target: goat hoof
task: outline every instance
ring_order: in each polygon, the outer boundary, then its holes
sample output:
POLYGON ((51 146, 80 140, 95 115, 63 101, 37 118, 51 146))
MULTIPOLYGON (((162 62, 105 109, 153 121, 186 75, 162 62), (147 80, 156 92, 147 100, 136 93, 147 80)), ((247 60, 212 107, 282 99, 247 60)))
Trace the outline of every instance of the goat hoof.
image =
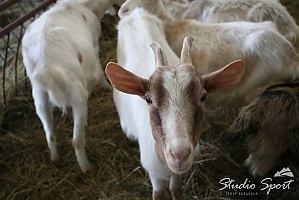
POLYGON ((53 165, 59 168, 59 167, 63 166, 62 160, 61 160, 59 156, 54 157, 56 158, 51 158, 51 161, 53 165))

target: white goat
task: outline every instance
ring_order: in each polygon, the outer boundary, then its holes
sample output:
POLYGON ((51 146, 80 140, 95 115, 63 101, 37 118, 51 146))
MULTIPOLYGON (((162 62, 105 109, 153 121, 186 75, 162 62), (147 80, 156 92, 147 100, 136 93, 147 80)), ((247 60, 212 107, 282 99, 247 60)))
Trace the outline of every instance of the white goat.
POLYGON ((224 22, 243 21, 260 22, 267 21, 271 21, 275 23, 280 33, 286 37, 292 42, 295 48, 299 51, 299 28, 294 20, 283 5, 279 1, 267 0, 220 0, 196 0, 189 4, 188 8, 182 18, 186 18, 195 19, 200 21, 204 23, 217 23, 224 22))
POLYGON ((100 82, 105 89, 111 88, 108 82, 99 61, 98 53, 99 53, 98 41, 101 31, 101 27, 99 21, 104 14, 105 10, 110 7, 113 1, 105 0, 61 0, 44 13, 29 26, 25 33, 22 41, 23 49, 23 59, 27 73, 32 85, 32 93, 34 100, 37 113, 43 125, 52 161, 57 162, 58 158, 56 138, 54 132, 52 106, 60 107, 64 113, 67 107, 71 107, 74 115, 74 126, 72 142, 76 153, 78 163, 82 171, 86 172, 90 167, 85 150, 85 135, 84 128, 87 123, 87 102, 90 94, 96 85, 100 82))
POLYGON ((183 40, 186 35, 193 37, 194 39, 192 54, 193 63, 200 75, 211 72, 220 68, 226 64, 238 59, 244 60, 246 69, 244 77, 237 86, 226 91, 222 91, 212 94, 207 101, 208 106, 213 107, 225 104, 232 106, 240 106, 248 104, 252 100, 259 94, 258 88, 263 87, 273 82, 297 78, 299 74, 299 57, 291 43, 278 33, 272 22, 263 22, 259 23, 247 22, 235 22, 215 24, 207 24, 192 20, 174 20, 167 13, 161 0, 154 0, 150 1, 144 0, 127 0, 121 7, 118 13, 120 17, 124 17, 137 7, 142 7, 159 17, 164 23, 164 29, 167 41, 176 54, 179 55, 182 47, 183 40))
POLYGON ((106 73, 114 88, 114 99, 119 116, 122 128, 129 138, 137 139, 139 143, 141 162, 143 166, 149 174, 153 189, 153 199, 164 199, 164 180, 170 180, 170 189, 174 199, 181 199, 181 175, 189 170, 192 165, 194 158, 199 152, 198 143, 201 133, 205 99, 207 93, 211 91, 230 87, 238 83, 244 71, 244 65, 242 61, 237 61, 222 69, 207 75, 199 76, 192 65, 190 54, 192 39, 186 37, 180 61, 166 41, 161 20, 141 9, 137 9, 127 17, 120 20, 118 26, 118 40, 117 53, 119 65, 115 63, 107 63, 106 73), (151 52, 150 45, 155 53, 151 52))

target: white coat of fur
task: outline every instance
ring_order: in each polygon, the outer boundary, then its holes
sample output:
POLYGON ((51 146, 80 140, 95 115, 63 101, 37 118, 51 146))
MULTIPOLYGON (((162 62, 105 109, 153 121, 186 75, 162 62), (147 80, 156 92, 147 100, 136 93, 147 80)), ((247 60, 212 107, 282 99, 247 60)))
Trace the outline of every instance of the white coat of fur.
POLYGON ((176 20, 170 17, 165 8, 161 0, 148 1, 144 0, 127 0, 121 7, 118 13, 120 17, 124 17, 138 7, 142 7, 158 17, 164 22, 164 29, 167 41, 176 54, 179 55, 182 47, 183 40, 186 35, 194 37, 192 57, 193 63, 199 74, 205 74, 216 70, 237 59, 244 60, 246 69, 242 79, 239 84, 230 90, 217 92, 210 95, 207 102, 207 106, 214 107, 225 104, 232 106, 239 106, 246 105, 254 99, 259 93, 258 89, 266 86, 273 82, 297 79, 299 75, 299 57, 291 43, 278 33, 274 24, 270 22, 252 23, 254 22, 235 22, 215 24, 216 23, 208 24, 203 23, 193 20, 176 20))
POLYGON ((59 157, 57 151, 54 129, 52 107, 55 106, 61 108, 64 113, 67 107, 71 107, 73 112, 74 120, 73 144, 77 158, 78 163, 82 171, 86 172, 90 167, 85 151, 85 135, 84 128, 87 123, 87 101, 89 96, 97 84, 100 82, 101 86, 107 89, 111 88, 105 78, 103 70, 99 60, 99 54, 98 40, 101 33, 101 27, 99 21, 104 14, 105 10, 112 5, 112 1, 104 0, 61 0, 44 13, 29 26, 25 33, 22 41, 23 59, 27 73, 32 85, 32 93, 34 100, 37 113, 42 122, 46 135, 52 161, 57 161, 59 157))
POLYGON ((292 16, 288 12, 287 10, 279 1, 267 0, 204 0, 196 0, 191 2, 182 17, 183 18, 195 19, 201 22, 206 23, 217 23, 239 21, 248 21, 255 22, 272 21, 277 27, 280 33, 288 38, 294 45, 297 50, 299 50, 299 28, 296 23, 292 16))
POLYGON ((181 19, 184 15, 186 11, 187 10, 190 3, 188 1, 184 2, 182 2, 171 0, 162 0, 168 12, 173 18, 177 19, 181 19))
MULTIPOLYGON (((118 43, 117 50, 118 64, 130 71, 144 78, 149 78, 155 70, 154 55, 149 45, 154 41, 158 41, 166 55, 171 66, 177 66, 180 62, 179 58, 178 58, 169 46, 164 35, 162 22, 154 16, 148 14, 144 9, 137 9, 128 16, 128 17, 121 19, 118 25, 118 43)), ((153 195, 155 196, 155 191, 162 191, 164 187, 163 180, 172 180, 172 184, 175 185, 179 175, 175 175, 167 166, 167 164, 162 162, 158 157, 157 149, 155 144, 156 142, 152 134, 147 102, 138 96, 126 94, 115 89, 114 90, 113 94, 116 107, 119 114, 122 129, 129 138, 138 140, 140 151, 140 157, 142 165, 149 174, 153 188, 153 195)), ((197 148, 195 152, 199 152, 197 148)))

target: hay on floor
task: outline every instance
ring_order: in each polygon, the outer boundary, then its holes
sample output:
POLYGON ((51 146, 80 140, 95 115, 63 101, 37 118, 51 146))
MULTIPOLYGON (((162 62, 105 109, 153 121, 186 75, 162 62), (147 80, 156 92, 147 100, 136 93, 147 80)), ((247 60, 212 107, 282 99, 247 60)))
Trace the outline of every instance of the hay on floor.
MULTIPOLYGON (((56 166, 51 163, 42 125, 36 115, 32 99, 28 97, 24 104, 17 104, 6 114, 2 125, 5 129, 6 134, 0 135, 0 199, 6 200, 23 199, 43 199, 47 200, 68 199, 79 200, 86 199, 119 199, 126 200, 151 198, 151 186, 148 176, 140 164, 138 145, 133 141, 129 141, 121 130, 117 113, 113 101, 111 92, 104 91, 99 87, 89 100, 89 106, 88 125, 86 129, 87 154, 92 166, 92 173, 82 174, 77 163, 71 143, 73 123, 71 111, 65 116, 61 116, 61 112, 56 108, 55 113, 55 124, 58 143, 58 150, 61 156, 60 166, 56 166)), ((229 177, 235 180, 235 183, 242 183, 247 179, 258 186, 259 180, 255 180, 251 177, 243 163, 247 156, 246 149, 243 143, 230 143, 226 136, 226 130, 239 111, 226 108, 222 108, 206 115, 204 133, 201 139, 201 159, 195 162, 192 168, 184 177, 184 184, 183 193, 184 199, 260 199, 296 199, 299 195, 298 183, 287 190, 280 190, 274 191, 268 196, 263 192, 259 192, 257 196, 232 195, 235 190, 228 190, 218 191, 222 186, 218 183, 222 178, 229 177)), ((104 16, 103 24, 103 36, 100 41, 100 57, 103 68, 110 61, 116 61, 116 31, 117 17, 104 16)), ((295 174, 295 177, 299 177, 298 168, 290 163, 289 166, 295 174)), ((299 7, 297 3, 294 12, 299 11, 299 7)), ((269 175, 273 178, 273 172, 269 175)))

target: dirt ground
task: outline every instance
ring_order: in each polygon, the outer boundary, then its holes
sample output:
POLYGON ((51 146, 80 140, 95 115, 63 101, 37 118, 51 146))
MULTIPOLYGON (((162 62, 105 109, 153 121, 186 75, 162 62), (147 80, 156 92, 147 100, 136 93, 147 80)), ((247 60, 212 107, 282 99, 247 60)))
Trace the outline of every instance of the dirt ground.
MULTIPOLYGON (((35 113, 35 109, 31 98, 14 103, 11 110, 6 114, 1 127, 4 134, 0 134, 0 199, 9 200, 26 199, 30 200, 37 199, 51 200, 64 199, 80 200, 107 199, 121 199, 125 200, 138 199, 151 199, 151 185, 147 174, 140 164, 138 145, 127 139, 120 127, 118 116, 113 101, 111 92, 104 91, 99 87, 89 100, 88 126, 86 128, 87 154, 92 166, 92 171, 86 174, 82 174, 77 163, 71 143, 73 123, 71 111, 65 116, 61 116, 61 112, 56 108, 55 113, 55 120, 56 134, 58 138, 58 150, 61 156, 61 162, 58 167, 51 163, 42 125, 35 113)), ((280 199, 284 200, 299 199, 298 166, 299 160, 293 160, 278 166, 266 177, 272 178, 275 171, 287 166, 290 167, 295 176, 295 183, 286 189, 272 190, 269 195, 260 190, 262 186, 259 180, 254 179, 243 164, 247 156, 245 147, 242 142, 230 143, 226 137, 226 130, 236 116, 239 111, 226 108, 222 108, 207 114, 205 119, 203 136, 200 141, 202 158, 194 163, 190 171, 184 176, 183 199, 273 199, 280 199), (239 184, 245 182, 256 185, 255 190, 218 190, 224 186, 219 183, 224 178, 229 178, 239 184)), ((100 41, 101 52, 100 57, 103 66, 110 61, 116 61, 116 31, 115 27, 118 21, 117 17, 106 16, 103 20, 103 36, 100 41)), ((281 0, 299 25, 299 0, 281 0)))

